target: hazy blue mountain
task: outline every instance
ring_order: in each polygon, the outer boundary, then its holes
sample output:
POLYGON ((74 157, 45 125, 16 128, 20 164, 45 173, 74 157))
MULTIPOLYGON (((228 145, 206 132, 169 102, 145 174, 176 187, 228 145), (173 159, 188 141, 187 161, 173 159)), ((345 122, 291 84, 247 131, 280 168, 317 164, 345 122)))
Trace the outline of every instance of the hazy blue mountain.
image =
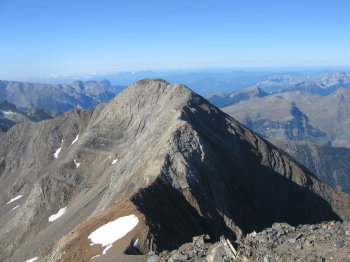
POLYGON ((260 88, 256 86, 253 86, 248 88, 241 91, 236 91, 232 93, 228 94, 220 93, 215 93, 211 95, 207 96, 207 98, 210 102, 219 107, 224 107, 236 104, 242 101, 245 101, 254 98, 260 98, 268 95, 270 95, 260 88))
POLYGON ((266 80, 261 81, 255 84, 266 91, 271 91, 274 93, 280 93, 292 91, 303 91, 316 94, 323 95, 327 95, 331 93, 340 88, 350 88, 350 74, 341 72, 335 72, 331 73, 313 76, 305 76, 301 77, 286 75, 276 75, 268 77, 266 80))

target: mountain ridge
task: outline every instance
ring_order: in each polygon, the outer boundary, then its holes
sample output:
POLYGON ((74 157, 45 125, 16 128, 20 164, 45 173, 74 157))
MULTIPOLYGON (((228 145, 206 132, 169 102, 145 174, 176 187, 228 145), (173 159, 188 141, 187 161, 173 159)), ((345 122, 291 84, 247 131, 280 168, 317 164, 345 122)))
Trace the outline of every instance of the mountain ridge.
POLYGON ((75 109, 51 120, 37 123, 24 123, 16 125, 0 137, 0 143, 4 148, 0 155, 2 188, 0 195, 1 238, 0 255, 14 261, 28 257, 29 251, 34 255, 40 255, 43 261, 87 261, 102 251, 102 247, 89 245, 88 235, 99 226, 119 217, 134 214, 140 219, 138 226, 108 252, 123 251, 139 238, 138 252, 146 253, 150 250, 160 251, 180 246, 199 233, 208 233, 214 240, 223 235, 230 238, 238 238, 246 233, 264 228, 279 220, 285 220, 293 225, 331 219, 342 220, 350 217, 348 206, 350 196, 330 188, 321 182, 310 172, 272 144, 255 134, 183 85, 169 83, 163 80, 144 79, 133 84, 109 102, 101 104, 94 111, 75 109), (4 203, 19 194, 23 195, 20 201, 21 206, 11 211, 4 203), (66 206, 68 211, 57 222, 49 223, 46 218, 66 206), (64 224, 64 231, 56 231, 64 224), (20 220, 22 225, 13 227, 20 220), (7 188, 11 188, 9 196, 7 188))

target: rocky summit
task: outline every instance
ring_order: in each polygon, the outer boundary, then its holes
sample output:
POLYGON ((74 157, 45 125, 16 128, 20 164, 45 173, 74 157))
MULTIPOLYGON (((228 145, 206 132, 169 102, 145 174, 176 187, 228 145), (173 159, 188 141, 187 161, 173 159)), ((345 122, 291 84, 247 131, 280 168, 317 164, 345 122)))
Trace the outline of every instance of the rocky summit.
POLYGON ((228 239, 225 245, 240 239, 253 231, 259 232, 278 222, 283 222, 295 227, 301 224, 315 224, 325 221, 341 221, 350 219, 350 196, 331 188, 320 181, 309 171, 285 153, 238 122, 183 85, 169 83, 163 80, 143 79, 130 86, 108 103, 102 103, 94 110, 74 109, 53 119, 35 123, 27 122, 18 124, 0 136, 0 261, 128 261, 144 261, 147 253, 175 249, 199 235, 207 235, 212 242, 228 239))

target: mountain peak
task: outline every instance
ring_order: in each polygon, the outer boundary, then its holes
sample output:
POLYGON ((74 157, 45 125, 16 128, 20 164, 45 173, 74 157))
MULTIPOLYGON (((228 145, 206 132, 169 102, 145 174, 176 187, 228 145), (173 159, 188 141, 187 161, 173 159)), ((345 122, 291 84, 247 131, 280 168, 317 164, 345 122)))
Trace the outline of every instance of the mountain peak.
POLYGON ((326 220, 349 219, 349 196, 327 187, 306 169, 280 150, 221 111, 183 85, 170 83, 157 79, 143 79, 130 86, 112 100, 97 107, 94 111, 82 110, 73 110, 47 121, 15 126, 0 137, 0 168, 4 190, 0 190, 0 198, 5 204, 19 195, 23 196, 17 209, 3 209, 9 219, 0 222, 0 248, 5 251, 1 256, 17 261, 25 261, 29 254, 40 256, 43 261, 55 261, 54 254, 60 254, 63 261, 86 261, 103 252, 103 248, 90 242, 88 236, 106 224, 124 217, 137 216, 139 224, 120 241, 114 242, 111 251, 117 256, 127 249, 143 253, 173 249, 191 240, 196 235, 209 234, 212 240, 218 240, 222 235, 234 239, 254 230, 258 231, 271 225, 278 220, 295 225, 326 220), (63 207, 65 213, 53 223, 49 220, 52 215, 60 212, 63 207), (40 238, 44 233, 50 238, 40 238), (136 250, 134 246, 136 239, 138 244, 136 250), (34 234, 39 231, 43 234, 34 234))
POLYGON ((127 105, 133 109, 136 104, 138 109, 142 106, 153 107, 158 108, 162 107, 167 108, 178 108, 182 104, 184 104, 195 97, 201 97, 196 94, 190 89, 184 85, 180 84, 171 84, 165 80, 159 79, 143 79, 136 82, 124 90, 112 100, 113 104, 117 102, 118 105, 127 105))

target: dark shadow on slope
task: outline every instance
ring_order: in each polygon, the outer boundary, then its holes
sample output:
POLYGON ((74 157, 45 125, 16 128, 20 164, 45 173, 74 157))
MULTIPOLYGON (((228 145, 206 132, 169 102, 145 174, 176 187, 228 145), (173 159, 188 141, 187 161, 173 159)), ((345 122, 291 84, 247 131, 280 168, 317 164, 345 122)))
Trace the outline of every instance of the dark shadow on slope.
POLYGON ((138 210, 144 214, 146 218, 146 223, 149 227, 149 236, 152 240, 151 249, 159 251, 166 250, 171 250, 177 248, 184 243, 192 241, 192 237, 206 233, 210 230, 210 222, 198 214, 197 210, 190 205, 182 194, 165 181, 160 178, 158 178, 153 184, 134 195, 131 200, 137 206, 138 210))
POLYGON ((341 220, 339 216, 334 212, 328 202, 310 189, 313 182, 311 178, 313 175, 304 168, 294 170, 292 175, 304 179, 302 185, 295 184, 290 178, 274 171, 273 167, 279 168, 281 173, 291 172, 293 160, 284 158, 272 151, 273 146, 257 137, 237 124, 235 132, 229 132, 225 114, 213 111, 209 114, 207 109, 203 109, 194 103, 196 113, 187 107, 183 108, 182 120, 189 122, 191 128, 179 128, 175 134, 174 140, 181 141, 179 150, 186 161, 186 172, 177 174, 178 178, 187 180, 189 188, 176 190, 166 178, 168 172, 176 170, 170 158, 167 158, 163 166, 163 172, 164 178, 160 177, 150 186, 144 189, 133 196, 132 201, 145 216, 147 225, 150 227, 149 236, 152 240, 151 249, 159 251, 176 249, 182 244, 191 241, 193 236, 204 234, 209 234, 213 242, 222 235, 233 240, 240 232, 244 234, 254 231, 261 231, 276 222, 285 222, 294 226, 301 224, 312 224, 330 220, 341 220), (192 146, 192 142, 188 134, 192 128, 198 133, 201 145, 205 153, 204 160, 198 151, 185 151, 192 146), (261 165, 261 159, 266 153, 271 159, 267 166, 261 165), (237 133, 246 131, 245 136, 250 136, 249 142, 237 133))
MULTIPOLYGON (((268 144, 265 152, 258 151, 249 143, 238 135, 228 132, 228 126, 225 119, 226 115, 220 112, 208 114, 208 112, 197 107, 196 115, 186 107, 181 119, 189 122, 198 133, 206 153, 203 163, 197 167, 201 180, 192 190, 195 197, 201 205, 202 212, 212 213, 215 209, 229 218, 246 233, 254 231, 259 231, 270 226, 275 222, 284 222, 294 225, 316 223, 328 220, 341 220, 339 216, 334 212, 327 201, 309 189, 312 184, 311 175, 306 169, 302 169, 307 176, 303 186, 299 185, 282 175, 276 172, 270 167, 264 166, 260 163, 262 154, 271 154, 272 145, 268 144), (200 201, 205 196, 206 201, 200 201)), ((289 172, 291 167, 289 163, 284 163, 280 156, 271 156, 273 161, 280 161, 285 173, 289 172)), ((199 163, 190 159, 190 163, 199 163)), ((300 177, 303 174, 292 174, 300 177)), ((270 163, 272 167, 278 163, 270 163)))

